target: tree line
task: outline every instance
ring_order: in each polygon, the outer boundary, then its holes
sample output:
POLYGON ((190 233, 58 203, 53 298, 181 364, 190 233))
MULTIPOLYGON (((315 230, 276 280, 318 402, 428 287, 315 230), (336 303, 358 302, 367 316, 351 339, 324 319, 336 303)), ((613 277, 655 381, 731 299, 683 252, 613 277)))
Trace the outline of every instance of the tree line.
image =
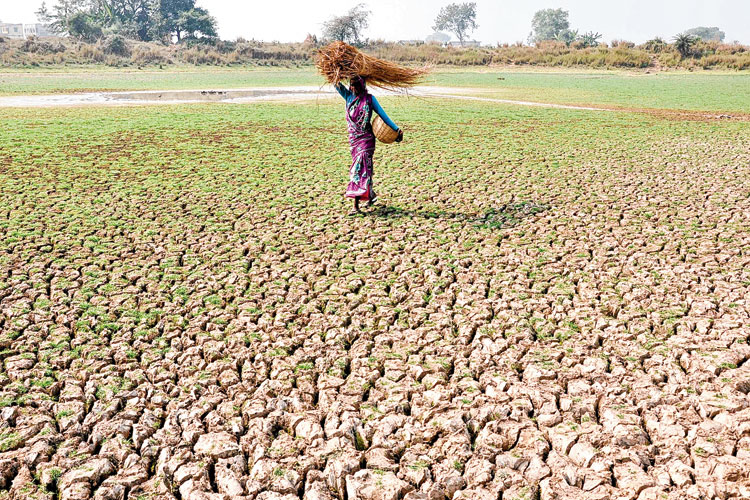
MULTIPOLYGON (((569 46, 574 45, 579 48, 595 47, 601 44, 601 33, 590 31, 582 33, 570 26, 568 11, 559 8, 538 10, 534 15, 531 22, 532 29, 528 38, 528 43, 535 44, 550 41, 562 42, 569 46)), ((478 25, 476 21, 477 14, 475 2, 449 4, 441 8, 436 17, 433 28, 436 33, 430 36, 433 41, 447 42, 449 37, 439 32, 448 32, 455 36, 462 46, 478 25)), ((363 4, 359 4, 348 11, 345 15, 332 17, 323 25, 323 35, 325 40, 340 40, 357 45, 363 44, 363 32, 368 27, 370 13, 363 4)), ((726 33, 715 27, 698 27, 674 36, 675 48, 685 57, 690 55, 692 48, 698 40, 714 41, 723 41, 726 33)), ((657 48, 668 43, 657 37, 646 43, 657 48)))
MULTIPOLYGON (((49 25, 51 31, 87 41, 95 41, 107 35, 118 35, 130 39, 168 43, 195 40, 214 41, 218 39, 215 20, 205 8, 196 7, 195 0, 58 0, 50 9, 44 1, 37 13, 39 20, 49 25)), ((600 46, 602 34, 591 31, 581 33, 570 26, 568 11, 559 8, 538 10, 533 17, 528 42, 532 44, 555 41, 579 48, 600 46)), ((443 32, 454 34, 462 46, 478 27, 476 2, 448 4, 440 9, 434 21, 432 40, 445 43, 451 38, 443 32)), ((359 46, 365 45, 364 32, 368 27, 371 13, 364 4, 359 4, 341 16, 333 16, 323 24, 323 40, 340 40, 359 46)), ((673 37, 674 46, 683 57, 690 56, 696 43, 700 40, 724 41, 725 33, 716 27, 697 27, 673 37)), ((645 44, 654 52, 659 52, 669 44, 658 36, 645 44)), ((307 40, 317 41, 317 37, 310 35, 307 40)))
POLYGON ((131 39, 146 41, 178 42, 188 39, 213 39, 217 37, 216 22, 206 9, 195 6, 195 0, 59 0, 50 8, 43 2, 37 13, 39 20, 47 24, 53 32, 88 41, 95 41, 107 35, 119 35, 131 39))

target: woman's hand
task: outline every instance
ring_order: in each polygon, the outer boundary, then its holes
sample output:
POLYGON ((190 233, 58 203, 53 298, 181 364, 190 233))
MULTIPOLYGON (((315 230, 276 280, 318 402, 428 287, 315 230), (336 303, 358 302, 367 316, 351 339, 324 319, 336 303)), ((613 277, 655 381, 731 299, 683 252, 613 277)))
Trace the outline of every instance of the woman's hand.
POLYGON ((404 134, 403 135, 403 130, 399 129, 398 135, 396 139, 395 138, 395 142, 399 143, 402 142, 404 134))

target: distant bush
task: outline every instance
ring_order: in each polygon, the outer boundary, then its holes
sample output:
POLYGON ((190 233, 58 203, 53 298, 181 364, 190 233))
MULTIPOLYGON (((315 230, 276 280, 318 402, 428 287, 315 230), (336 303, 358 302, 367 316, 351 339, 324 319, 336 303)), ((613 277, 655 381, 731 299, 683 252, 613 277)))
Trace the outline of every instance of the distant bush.
POLYGON ((679 67, 684 64, 683 60, 678 52, 674 50, 670 50, 659 54, 658 61, 660 66, 667 67, 679 67))
POLYGON ((682 33, 677 35, 673 38, 674 42, 674 47, 680 54, 684 59, 691 56, 698 54, 694 52, 694 46, 698 43, 699 39, 691 35, 684 33, 682 33))
MULTIPOLYGON (((645 68, 657 66, 663 68, 704 68, 749 69, 750 47, 737 44, 725 44, 714 41, 696 41, 691 48, 691 58, 682 58, 675 46, 657 38, 637 47, 630 42, 615 40, 610 48, 605 44, 589 48, 575 42, 569 46, 560 41, 543 41, 534 46, 519 44, 505 44, 493 47, 444 47, 438 44, 409 45, 377 41, 365 46, 364 50, 375 56, 406 64, 420 64, 467 66, 510 65, 610 68, 645 68)), ((310 65, 318 45, 311 38, 302 43, 271 43, 240 39, 233 41, 207 40, 192 40, 176 45, 127 40, 119 35, 112 35, 91 43, 64 38, 13 40, 8 39, 0 43, 0 66, 24 66, 74 64, 104 64, 113 66, 186 64, 197 65, 256 65, 260 66, 291 65, 310 65)))
POLYGON ((53 54, 66 51, 66 47, 60 42, 55 43, 50 41, 38 39, 34 36, 23 41, 21 46, 21 50, 35 54, 45 55, 46 54, 53 54))
POLYGON ((366 48, 373 55, 405 63, 410 62, 440 64, 467 65, 509 64, 518 65, 557 66, 572 67, 576 66, 644 68, 650 66, 652 61, 650 55, 643 50, 611 49, 602 46, 598 47, 580 48, 568 47, 564 42, 554 41, 543 41, 534 46, 504 46, 493 48, 470 48, 442 47, 433 45, 409 46, 390 44, 366 48))
POLYGON ((746 46, 738 44, 720 44, 717 48, 717 53, 728 54, 739 54, 749 52, 750 48, 746 46))
POLYGON ((93 62, 100 63, 104 62, 106 58, 106 55, 102 49, 98 45, 92 44, 81 44, 78 52, 80 59, 93 62))
POLYGON ((181 59, 185 62, 196 65, 219 65, 225 62, 220 53, 212 48, 206 47, 192 47, 185 51, 181 55, 181 59))
POLYGON ((610 44, 610 47, 615 48, 623 48, 627 49, 634 48, 635 44, 632 42, 625 40, 612 40, 610 44))
POLYGON ((173 62, 168 53, 165 47, 159 47, 158 45, 150 44, 141 44, 133 51, 132 58, 132 62, 139 65, 160 64, 170 64, 173 62))
POLYGON ((660 53, 665 51, 669 47, 666 41, 659 37, 650 40, 643 44, 642 48, 647 51, 653 53, 660 53))
POLYGON ((85 12, 80 11, 75 13, 68 19, 67 24, 69 34, 73 37, 82 40, 93 42, 102 37, 103 33, 101 26, 97 24, 97 20, 85 12))
POLYGON ((124 57, 128 57, 130 54, 130 49, 126 40, 126 38, 121 35, 116 34, 108 36, 99 42, 102 49, 105 53, 124 57))
POLYGON ((700 60, 700 65, 705 69, 710 69, 716 67, 738 70, 746 70, 750 69, 750 53, 746 52, 738 56, 729 54, 714 54, 702 57, 700 60))

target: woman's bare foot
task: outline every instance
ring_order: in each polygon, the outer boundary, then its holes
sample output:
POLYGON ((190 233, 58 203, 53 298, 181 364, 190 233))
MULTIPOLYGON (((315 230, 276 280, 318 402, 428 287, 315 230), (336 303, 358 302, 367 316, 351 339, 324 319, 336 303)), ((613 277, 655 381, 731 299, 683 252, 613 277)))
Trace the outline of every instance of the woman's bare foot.
POLYGON ((369 199, 367 206, 370 207, 371 207, 377 202, 378 198, 377 196, 372 197, 374 198, 369 199))
POLYGON ((353 210, 347 214, 351 216, 356 215, 361 213, 361 212, 359 204, 359 197, 355 197, 357 198, 354 198, 353 210))

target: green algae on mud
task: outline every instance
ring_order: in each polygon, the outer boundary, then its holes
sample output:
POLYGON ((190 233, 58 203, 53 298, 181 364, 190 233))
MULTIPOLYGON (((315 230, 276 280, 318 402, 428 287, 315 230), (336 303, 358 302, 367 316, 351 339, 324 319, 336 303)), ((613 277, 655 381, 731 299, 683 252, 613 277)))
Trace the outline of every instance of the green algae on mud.
MULTIPOLYGON (((405 143, 376 149, 375 180, 381 203, 362 217, 346 218, 345 189, 350 158, 341 102, 176 105, 151 107, 0 109, 0 277, 0 404, 15 421, 0 437, 12 461, 41 448, 36 495, 51 500, 56 479, 104 490, 127 479, 131 496, 156 495, 185 475, 158 462, 176 451, 220 475, 233 473, 243 492, 341 488, 352 481, 343 472, 366 465, 384 482, 403 477, 402 490, 433 485, 414 475, 429 472, 440 495, 447 478, 457 485, 475 480, 478 461, 493 475, 513 478, 513 484, 486 483, 510 498, 569 486, 542 478, 562 478, 566 459, 589 453, 601 474, 595 492, 600 498, 634 496, 638 484, 655 484, 660 468, 632 468, 637 459, 652 464, 688 453, 671 429, 696 434, 690 457, 696 484, 710 483, 717 463, 739 467, 737 426, 744 410, 748 266, 750 131, 744 123, 661 120, 650 115, 520 107, 467 101, 383 98, 384 108, 406 131, 405 143), (114 473, 112 457, 138 456, 131 467, 114 473), (104 481, 85 476, 96 464, 112 475, 104 481), (241 467, 220 466, 231 453, 248 462, 241 467), (332 443, 334 452, 322 459, 320 443, 332 443), (675 421, 668 429, 658 424, 663 414, 675 421), (522 475, 511 464, 531 463, 522 475)), ((682 486, 674 484, 658 491, 679 498, 682 486)))

